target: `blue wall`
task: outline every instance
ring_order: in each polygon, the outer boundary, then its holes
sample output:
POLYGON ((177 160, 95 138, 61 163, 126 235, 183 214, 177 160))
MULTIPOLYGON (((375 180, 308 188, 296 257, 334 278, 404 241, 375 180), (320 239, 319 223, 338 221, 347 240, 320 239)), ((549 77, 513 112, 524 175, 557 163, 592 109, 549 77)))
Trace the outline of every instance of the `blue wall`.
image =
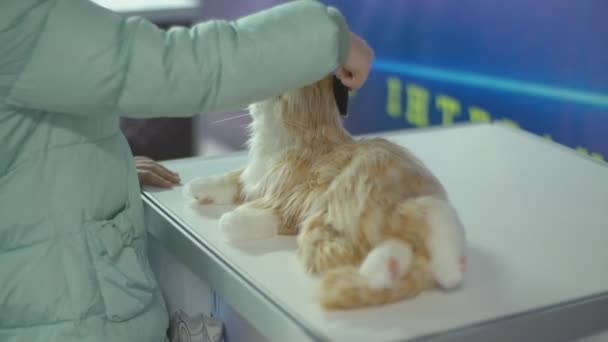
POLYGON ((355 134, 433 125, 448 125, 454 122, 496 120, 506 120, 512 124, 589 154, 598 159, 608 158, 608 21, 604 18, 608 10, 608 0, 573 1, 569 0, 514 0, 508 1, 480 0, 329 0, 325 3, 336 6, 345 14, 352 30, 364 36, 375 49, 377 58, 368 84, 353 97, 347 127, 355 134))

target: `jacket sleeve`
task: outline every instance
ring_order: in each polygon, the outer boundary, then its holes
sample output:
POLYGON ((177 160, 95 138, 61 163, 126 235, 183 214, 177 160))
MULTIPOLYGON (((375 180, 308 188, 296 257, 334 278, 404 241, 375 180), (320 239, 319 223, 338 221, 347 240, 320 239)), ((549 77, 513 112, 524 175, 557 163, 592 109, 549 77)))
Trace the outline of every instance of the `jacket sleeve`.
POLYGON ((37 30, 38 37, 22 70, 11 87, 7 101, 13 105, 40 110, 81 115, 106 115, 111 112, 131 117, 185 116, 197 113, 239 108, 248 104, 315 81, 334 70, 345 61, 349 46, 349 31, 345 20, 337 10, 312 0, 293 1, 231 22, 218 20, 201 23, 190 28, 178 27, 166 31, 139 17, 124 18, 88 1, 78 0, 51 0, 44 22, 37 30))

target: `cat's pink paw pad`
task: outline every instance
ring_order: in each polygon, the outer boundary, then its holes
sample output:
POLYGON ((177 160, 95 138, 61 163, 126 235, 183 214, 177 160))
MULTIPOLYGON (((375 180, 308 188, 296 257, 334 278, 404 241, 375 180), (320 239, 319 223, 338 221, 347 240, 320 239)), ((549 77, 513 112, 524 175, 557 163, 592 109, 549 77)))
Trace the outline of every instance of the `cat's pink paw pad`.
POLYGON ((389 274, 392 281, 397 281, 400 275, 399 272, 399 266, 398 261, 394 258, 390 258, 387 263, 387 268, 388 274, 389 274))
POLYGON ((466 268, 466 260, 464 256, 462 256, 459 261, 460 270, 461 272, 465 272, 466 268))
POLYGON ((388 241, 376 247, 367 255, 359 269, 359 273, 368 279, 368 286, 373 289, 384 289, 393 287, 398 280, 406 273, 410 266, 413 256, 411 248, 409 246, 397 241, 388 241))

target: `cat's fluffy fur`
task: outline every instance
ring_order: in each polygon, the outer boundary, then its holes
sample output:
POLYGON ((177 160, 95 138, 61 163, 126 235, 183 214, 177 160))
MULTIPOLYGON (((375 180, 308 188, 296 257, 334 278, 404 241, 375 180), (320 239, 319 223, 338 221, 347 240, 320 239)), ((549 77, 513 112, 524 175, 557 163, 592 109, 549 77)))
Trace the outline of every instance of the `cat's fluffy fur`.
POLYGON ((245 168, 219 176, 195 179, 186 185, 186 194, 197 199, 200 203, 239 204, 236 209, 223 215, 220 220, 222 232, 228 241, 265 238, 278 234, 297 234, 298 254, 305 270, 321 277, 319 296, 321 304, 327 309, 343 309, 385 304, 413 296, 437 284, 445 288, 452 288, 462 283, 464 268, 464 230, 441 184, 419 160, 404 148, 382 139, 353 139, 343 127, 333 97, 332 80, 329 76, 317 83, 250 106, 252 118, 249 161, 245 168))

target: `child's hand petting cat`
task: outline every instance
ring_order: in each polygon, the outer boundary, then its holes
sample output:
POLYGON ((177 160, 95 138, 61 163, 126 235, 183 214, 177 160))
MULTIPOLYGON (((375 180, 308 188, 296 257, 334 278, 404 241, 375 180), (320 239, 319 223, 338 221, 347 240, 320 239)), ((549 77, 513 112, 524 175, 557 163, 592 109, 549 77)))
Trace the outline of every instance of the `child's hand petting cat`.
POLYGON ((153 186, 165 188, 168 188, 179 184, 181 180, 178 174, 166 168, 161 164, 149 158, 141 156, 135 156, 134 158, 139 180, 141 186, 153 186))
POLYGON ((353 90, 360 88, 366 81, 370 72, 372 61, 374 57, 374 53, 365 40, 364 40, 351 31, 350 46, 350 51, 346 62, 342 67, 337 70, 336 75, 344 85, 353 90))

